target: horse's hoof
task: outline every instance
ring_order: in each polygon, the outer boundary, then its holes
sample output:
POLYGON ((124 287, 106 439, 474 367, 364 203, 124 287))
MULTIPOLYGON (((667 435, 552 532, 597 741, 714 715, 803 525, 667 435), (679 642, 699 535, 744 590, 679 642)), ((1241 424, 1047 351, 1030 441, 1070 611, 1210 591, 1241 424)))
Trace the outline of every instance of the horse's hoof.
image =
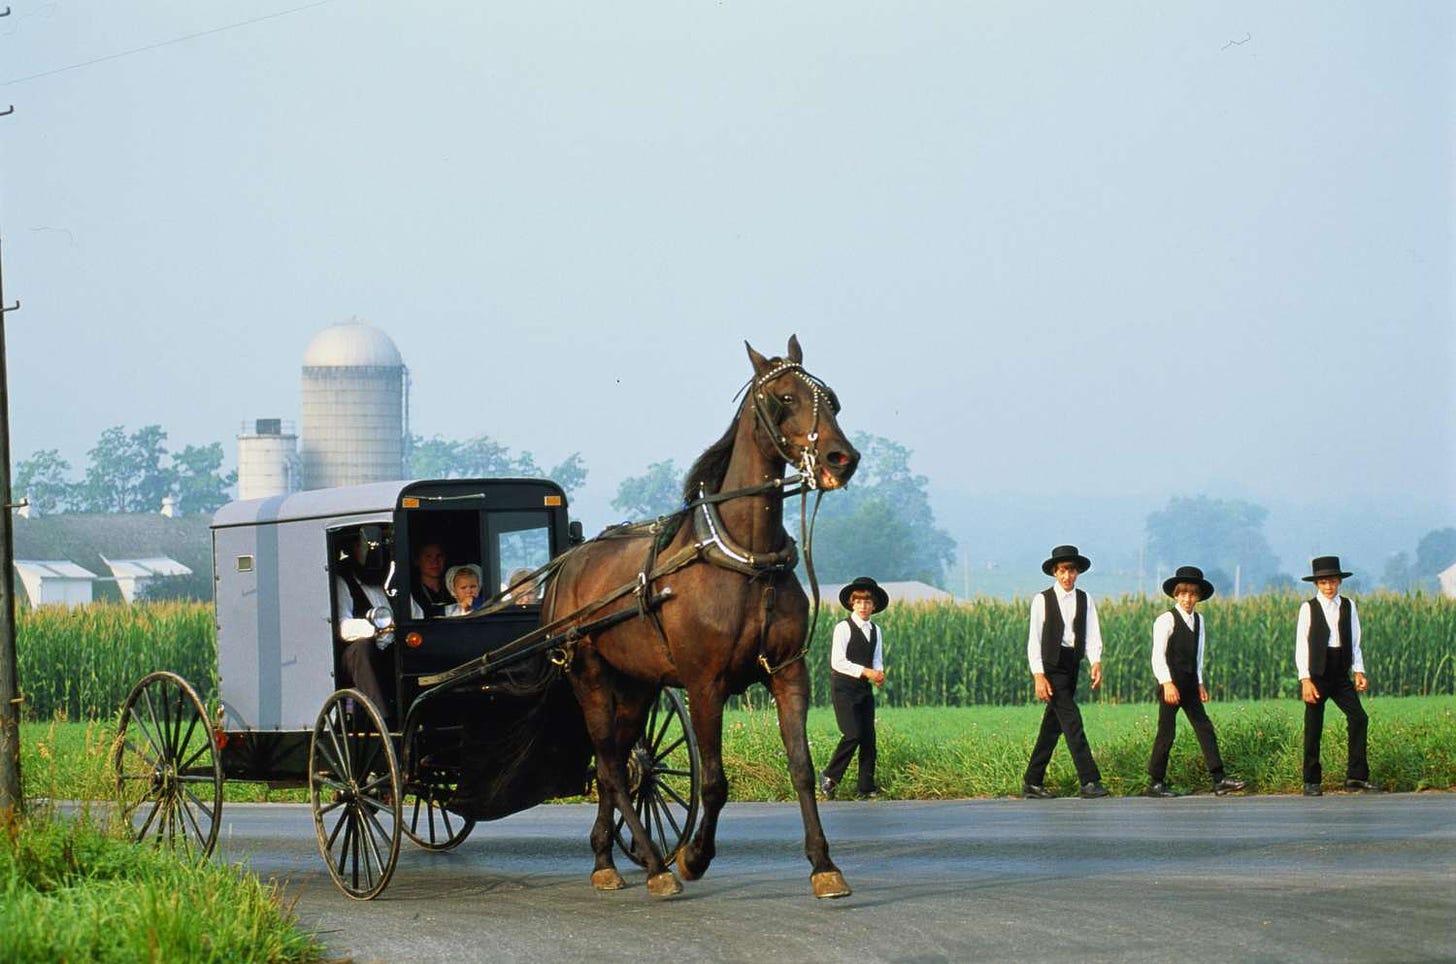
POLYGON ((811 881, 815 898, 836 898, 849 896, 852 892, 839 870, 811 874, 811 881))
POLYGON ((683 879, 690 881, 699 880, 702 874, 693 872, 689 867, 686 861, 685 849, 679 851, 676 857, 676 864, 678 872, 683 879))
POLYGON ((592 886, 599 891, 613 891, 623 889, 626 885, 624 880, 615 868, 604 868, 596 870, 592 873, 592 886))
POLYGON ((668 897, 676 895, 682 891, 681 883, 671 871, 664 871, 649 878, 647 882, 647 890, 653 897, 668 897))

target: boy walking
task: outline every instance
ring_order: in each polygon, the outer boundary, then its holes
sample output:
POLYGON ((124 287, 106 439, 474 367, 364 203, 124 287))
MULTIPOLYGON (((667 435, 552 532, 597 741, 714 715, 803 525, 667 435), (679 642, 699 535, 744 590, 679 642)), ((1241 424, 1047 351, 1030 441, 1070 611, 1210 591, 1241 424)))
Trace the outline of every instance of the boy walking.
POLYGON ((1340 584, 1353 574, 1341 570, 1339 556, 1313 558, 1311 575, 1301 578, 1315 584, 1318 594, 1300 606, 1296 629, 1295 658, 1305 708, 1304 729, 1303 790, 1305 796, 1322 796, 1321 742, 1326 700, 1332 700, 1347 718, 1348 760, 1344 789, 1354 791, 1377 791, 1382 788, 1370 782, 1367 749, 1368 718, 1357 695, 1368 688, 1361 649, 1361 631, 1358 612, 1352 600, 1339 594, 1340 584))
POLYGON ((874 688, 884 684, 883 636, 870 617, 888 606, 888 593, 871 578, 862 576, 842 588, 839 597, 842 606, 850 611, 850 616, 835 625, 831 642, 832 702, 842 738, 820 777, 820 790, 827 798, 832 800, 856 750, 859 755, 857 790, 860 798, 875 798, 879 793, 875 778, 877 755, 874 688))
POLYGON ((1163 591, 1176 601, 1175 607, 1157 617, 1152 628, 1152 667, 1159 686, 1158 725, 1148 769, 1151 782, 1145 794, 1151 797, 1173 797, 1183 795, 1166 783, 1166 773, 1170 751, 1174 743, 1178 709, 1183 710, 1197 737, 1217 795, 1244 790, 1246 783, 1226 775, 1218 747, 1214 727, 1203 706, 1209 698, 1203 679, 1205 634, 1202 616, 1195 611, 1197 604, 1213 595, 1215 589, 1197 566, 1182 566, 1163 585, 1163 591))
POLYGON ((1102 640, 1095 606, 1086 592, 1074 588, 1078 576, 1090 568, 1090 559, 1080 554, 1074 545, 1057 546, 1041 567, 1044 573, 1053 577, 1056 584, 1032 598, 1027 653, 1037 699, 1047 704, 1041 725, 1023 780, 1022 797, 1044 799, 1055 796, 1043 786, 1046 770, 1059 738, 1064 735, 1078 775, 1081 798, 1097 798, 1109 795, 1100 780, 1100 772, 1089 748, 1075 694, 1082 658, 1091 663, 1091 688, 1100 687, 1102 640))

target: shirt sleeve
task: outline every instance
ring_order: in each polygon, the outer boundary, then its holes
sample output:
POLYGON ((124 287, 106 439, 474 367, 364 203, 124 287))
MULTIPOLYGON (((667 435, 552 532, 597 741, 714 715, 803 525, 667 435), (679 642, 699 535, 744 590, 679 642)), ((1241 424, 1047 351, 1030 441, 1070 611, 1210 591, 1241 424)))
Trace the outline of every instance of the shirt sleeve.
POLYGON ((1310 629, 1309 603, 1305 602, 1300 604, 1297 621, 1295 639, 1295 660, 1298 678, 1302 681, 1310 678, 1309 658, 1307 641, 1310 629))
POLYGON ((1351 614, 1351 629, 1352 651, 1351 655, 1352 663, 1351 669, 1353 673, 1365 674, 1361 644, 1361 629, 1357 609, 1353 600, 1350 600, 1351 614))
POLYGON ((335 628, 340 627, 345 619, 352 618, 353 608, 352 597, 346 583, 342 578, 336 577, 334 581, 335 591, 335 628))
POLYGON ((884 635, 882 629, 876 625, 876 640, 872 660, 872 666, 874 670, 883 672, 883 653, 884 635))
POLYGON ((850 630, 848 620, 842 620, 835 625, 832 638, 831 651, 831 667, 834 671, 856 679, 862 677, 864 666, 850 661, 847 657, 847 646, 850 636, 850 630))
POLYGON ((1206 618, 1199 618, 1198 623, 1197 654, 1197 679, 1200 686, 1204 685, 1204 667, 1206 632, 1206 618))
POLYGON ((1173 613, 1165 612, 1157 617, 1153 623, 1151 660, 1153 672, 1158 683, 1162 685, 1171 681, 1171 674, 1166 657, 1167 644, 1173 629, 1173 613))
POLYGON ((1103 642, 1100 630, 1100 624, 1091 594, 1087 594, 1086 640, 1086 656, 1089 663, 1096 664, 1102 661, 1103 642))
POLYGON ((1040 642, 1045 619, 1044 608, 1044 596, 1038 592, 1032 599, 1030 610, 1030 622, 1027 649, 1027 657, 1032 675, 1044 674, 1044 670, 1040 642))

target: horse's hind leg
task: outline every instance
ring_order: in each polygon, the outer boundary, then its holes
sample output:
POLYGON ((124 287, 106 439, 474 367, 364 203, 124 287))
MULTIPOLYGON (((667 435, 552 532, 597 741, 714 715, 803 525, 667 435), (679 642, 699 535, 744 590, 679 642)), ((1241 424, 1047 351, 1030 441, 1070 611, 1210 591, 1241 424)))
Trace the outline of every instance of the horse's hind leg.
POLYGON ((678 870, 686 880, 696 880, 704 874, 715 855, 715 839, 718 817, 727 800, 728 786, 722 759, 722 730, 723 710, 726 694, 722 687, 699 687, 689 691, 689 708, 692 724, 697 741, 700 762, 702 813, 698 828, 691 842, 681 848, 676 862, 678 870))
POLYGON ((775 699, 781 736, 788 757, 791 780, 799 800, 805 831, 805 853, 811 864, 811 883, 816 897, 827 898, 848 896, 851 892, 841 873, 830 857, 815 798, 814 772, 807 739, 806 728, 809 688, 807 668, 801 659, 782 668, 769 678, 769 688, 775 699))
POLYGON ((598 813, 590 838, 595 857, 592 885, 599 890, 615 890, 625 886, 612 858, 614 810, 621 813, 646 867, 649 892, 656 896, 669 896, 681 892, 681 884, 667 867, 663 858, 635 812, 628 793, 629 781, 621 739, 631 736, 625 745, 629 746, 638 738, 645 709, 645 701, 615 693, 611 687, 611 672, 598 661, 586 657, 574 668, 572 680, 596 754, 598 813))

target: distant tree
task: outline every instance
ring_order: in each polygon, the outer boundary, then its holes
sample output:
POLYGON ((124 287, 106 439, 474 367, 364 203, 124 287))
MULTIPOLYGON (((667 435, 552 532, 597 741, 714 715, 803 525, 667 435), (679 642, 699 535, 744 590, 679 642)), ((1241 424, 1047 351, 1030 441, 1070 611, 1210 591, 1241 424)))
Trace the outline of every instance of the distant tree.
POLYGON ((209 602, 213 600, 214 590, 213 575, 209 572, 195 572, 189 575, 162 576, 151 578, 139 588, 138 601, 149 602, 176 601, 176 600, 209 602))
POLYGON ((642 520, 651 519, 671 513, 682 505, 683 473, 677 469, 673 461, 669 460, 650 464, 643 475, 624 479, 620 484, 611 505, 631 520, 642 520))
POLYGON ((1417 578, 1414 573, 1408 552, 1400 551, 1387 558, 1382 575, 1382 585, 1394 591, 1404 592, 1413 588, 1417 578))
POLYGON ((167 434, 157 425, 148 425, 129 435, 121 425, 104 430, 95 447, 88 452, 90 460, 84 480, 80 483, 75 504, 79 511, 109 513, 155 512, 160 509, 163 497, 172 492, 176 482, 176 471, 161 464, 167 454, 164 444, 167 434))
POLYGON ((39 515, 48 515, 66 511, 75 495, 75 484, 67 479, 71 471, 71 464, 59 456, 58 449, 36 451, 30 459, 21 462, 15 467, 12 488, 17 498, 28 498, 33 511, 39 515))
MULTIPOLYGON (((1242 500, 1217 500, 1198 495, 1197 497, 1173 497, 1165 508, 1149 514, 1146 524, 1149 555, 1163 568, 1169 571, 1179 565, 1197 565, 1207 571, 1221 570, 1229 574, 1239 571, 1241 590, 1256 590, 1266 587, 1279 572, 1279 561, 1268 544, 1262 528, 1269 512, 1264 507, 1242 500)), ((1226 576, 1223 584, 1211 579, 1219 590, 1232 590, 1232 579, 1226 576)))
POLYGON ((220 472, 223 456, 221 443, 215 442, 205 446, 188 446, 172 457, 172 467, 176 476, 177 510, 183 514, 211 514, 230 500, 229 488, 237 482, 236 470, 224 474, 220 472))
MULTIPOLYGON (((892 581, 916 580, 941 586, 945 569, 954 559, 955 541, 936 525, 928 494, 928 478, 913 473, 910 467, 911 450, 886 438, 856 432, 851 439, 863 457, 855 476, 844 490, 828 493, 823 499, 814 536, 814 562, 821 582, 845 582, 861 574, 892 581)), ((791 534, 796 527, 786 518, 791 534)))
POLYGON ((1414 566, 1415 574, 1422 579, 1433 578, 1456 561, 1456 528, 1449 527, 1429 532, 1417 544, 1414 566))
POLYGON ((569 494, 582 485, 587 477, 587 469, 578 452, 574 453, 548 473, 542 470, 528 451, 515 456, 509 448, 481 434, 465 441, 446 439, 436 436, 429 439, 413 436, 408 444, 410 474, 416 478, 449 478, 500 477, 551 478, 569 494))

